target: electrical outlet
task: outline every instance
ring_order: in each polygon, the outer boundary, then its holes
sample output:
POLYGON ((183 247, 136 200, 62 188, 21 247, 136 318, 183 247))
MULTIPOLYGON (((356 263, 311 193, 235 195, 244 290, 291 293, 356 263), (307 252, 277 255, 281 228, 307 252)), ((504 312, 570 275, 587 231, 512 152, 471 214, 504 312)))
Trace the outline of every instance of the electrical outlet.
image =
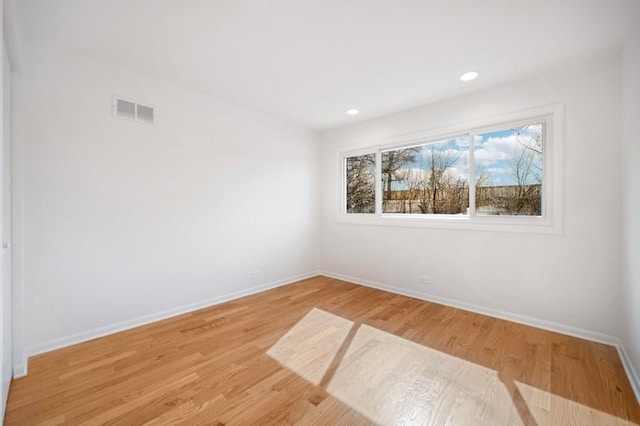
POLYGON ((250 279, 254 280, 255 279, 259 278, 262 273, 261 271, 257 270, 250 272, 250 279))
POLYGON ((432 285, 433 283, 432 278, 429 276, 425 275, 421 275, 419 278, 421 284, 424 285, 432 285))

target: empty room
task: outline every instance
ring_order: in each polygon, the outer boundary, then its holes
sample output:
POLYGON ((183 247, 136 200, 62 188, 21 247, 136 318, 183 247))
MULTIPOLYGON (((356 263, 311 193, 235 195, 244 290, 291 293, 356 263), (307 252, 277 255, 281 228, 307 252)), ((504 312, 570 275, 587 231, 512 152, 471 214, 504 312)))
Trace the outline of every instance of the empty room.
POLYGON ((2 424, 9 425, 640 425, 640 0, 394 0, 2 0, 0 235, 2 424))

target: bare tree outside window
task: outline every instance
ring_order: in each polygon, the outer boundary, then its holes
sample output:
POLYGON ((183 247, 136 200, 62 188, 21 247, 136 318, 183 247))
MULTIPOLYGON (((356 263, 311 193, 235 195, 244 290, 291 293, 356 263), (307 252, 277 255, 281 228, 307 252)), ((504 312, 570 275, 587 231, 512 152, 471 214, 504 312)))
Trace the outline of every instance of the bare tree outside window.
POLYGON ((425 214, 467 214, 468 205, 468 139, 460 138, 430 143, 410 148, 382 152, 383 170, 389 170, 388 175, 382 174, 383 185, 386 189, 383 194, 383 213, 425 214))
POLYGON ((476 136, 474 154, 476 169, 484 171, 483 181, 476 180, 476 213, 483 215, 509 215, 542 216, 543 144, 543 125, 538 123, 530 125, 480 134, 476 136))
POLYGON ((347 213, 375 213, 375 154, 367 154, 365 155, 355 156, 346 158, 346 209, 347 213))
POLYGON ((386 212, 388 205, 394 197, 394 188, 398 182, 402 182, 406 171, 405 169, 407 165, 413 163, 420 151, 420 147, 411 147, 382 152, 382 184, 384 193, 383 202, 383 212, 386 212))

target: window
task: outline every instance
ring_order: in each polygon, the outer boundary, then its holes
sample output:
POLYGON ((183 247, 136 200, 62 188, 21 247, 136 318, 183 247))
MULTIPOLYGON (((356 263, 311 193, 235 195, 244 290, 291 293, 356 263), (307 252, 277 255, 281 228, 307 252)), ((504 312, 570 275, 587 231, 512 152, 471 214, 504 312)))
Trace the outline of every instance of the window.
POLYGON ((412 147, 382 151, 382 213, 450 215, 467 215, 469 207, 469 144, 467 136, 428 143, 412 147))
POLYGON ((520 114, 517 119, 506 121, 502 124, 480 123, 463 128, 454 128, 444 137, 426 132, 399 139, 392 143, 341 154, 342 168, 342 200, 338 220, 345 222, 409 226, 434 226, 452 228, 500 229, 516 231, 540 231, 541 226, 554 233, 560 232, 561 183, 560 179, 561 149, 560 124, 561 106, 545 108, 546 114, 526 116, 520 114))

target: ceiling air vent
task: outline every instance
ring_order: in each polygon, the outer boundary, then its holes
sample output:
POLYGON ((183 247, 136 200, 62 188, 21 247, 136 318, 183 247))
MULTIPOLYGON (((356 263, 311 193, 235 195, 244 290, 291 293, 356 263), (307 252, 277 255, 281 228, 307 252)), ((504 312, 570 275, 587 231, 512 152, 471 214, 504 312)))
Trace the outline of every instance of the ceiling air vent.
POLYGON ((150 106, 137 103, 137 102, 113 96, 113 111, 115 116, 117 117, 150 124, 154 123, 154 108, 150 106))

